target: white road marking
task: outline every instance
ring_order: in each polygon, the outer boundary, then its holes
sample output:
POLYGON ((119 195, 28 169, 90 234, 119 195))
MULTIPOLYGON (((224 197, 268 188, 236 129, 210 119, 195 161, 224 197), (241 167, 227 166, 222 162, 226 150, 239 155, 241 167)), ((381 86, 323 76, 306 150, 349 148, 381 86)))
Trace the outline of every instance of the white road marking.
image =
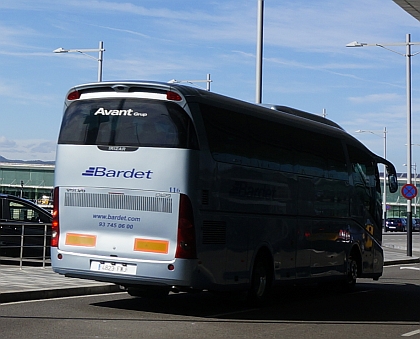
POLYGON ((420 268, 418 267, 400 267, 400 269, 405 269, 416 270, 420 270, 420 268))
POLYGON ((402 337, 406 337, 413 336, 420 333, 420 328, 419 330, 415 330, 401 335, 402 337))

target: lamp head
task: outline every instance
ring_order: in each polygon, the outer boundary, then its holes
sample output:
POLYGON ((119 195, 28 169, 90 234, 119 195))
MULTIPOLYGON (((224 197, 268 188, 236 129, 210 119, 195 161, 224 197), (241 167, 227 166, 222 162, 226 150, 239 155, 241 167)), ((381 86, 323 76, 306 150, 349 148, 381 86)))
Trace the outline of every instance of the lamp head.
POLYGON ((364 43, 360 43, 356 41, 354 41, 352 42, 347 44, 346 47, 362 47, 368 44, 364 43))
POLYGON ((56 49, 52 52, 57 53, 65 53, 69 51, 61 47, 56 49))

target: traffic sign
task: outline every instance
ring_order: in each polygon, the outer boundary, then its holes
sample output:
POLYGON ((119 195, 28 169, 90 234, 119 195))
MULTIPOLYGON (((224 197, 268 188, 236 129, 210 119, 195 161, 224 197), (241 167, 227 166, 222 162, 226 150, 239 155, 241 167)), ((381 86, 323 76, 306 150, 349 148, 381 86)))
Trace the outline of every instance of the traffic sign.
POLYGON ((406 184, 402 187, 401 191, 402 195, 407 199, 410 200, 416 197, 418 192, 416 186, 415 186, 412 184, 406 184))

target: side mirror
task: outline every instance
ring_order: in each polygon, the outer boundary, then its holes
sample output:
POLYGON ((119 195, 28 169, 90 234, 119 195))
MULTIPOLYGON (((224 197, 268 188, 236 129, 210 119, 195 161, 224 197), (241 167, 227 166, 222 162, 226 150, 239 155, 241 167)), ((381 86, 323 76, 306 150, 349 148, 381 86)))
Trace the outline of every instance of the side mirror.
POLYGON ((386 167, 386 171, 388 174, 388 187, 390 192, 393 193, 397 192, 398 188, 398 183, 396 170, 393 164, 387 160, 378 156, 373 155, 376 159, 377 163, 381 163, 385 165, 386 167))
POLYGON ((388 177, 388 182, 389 190, 391 193, 395 193, 398 189, 398 183, 397 176, 394 174, 389 174, 388 177))

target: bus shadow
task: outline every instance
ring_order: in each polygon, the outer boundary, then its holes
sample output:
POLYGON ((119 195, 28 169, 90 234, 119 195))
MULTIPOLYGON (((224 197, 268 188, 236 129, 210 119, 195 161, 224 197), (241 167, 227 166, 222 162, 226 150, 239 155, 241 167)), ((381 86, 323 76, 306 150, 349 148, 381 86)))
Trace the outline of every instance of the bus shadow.
POLYGON ((248 305, 242 297, 229 294, 216 294, 205 292, 194 294, 170 294, 167 298, 159 299, 135 298, 127 295, 115 300, 91 304, 94 306, 151 313, 237 321, 289 321, 326 322, 353 322, 357 323, 382 322, 420 322, 420 286, 413 284, 358 283, 354 291, 349 293, 342 293, 327 287, 290 287, 278 289, 273 294, 269 302, 260 307, 253 307, 248 305))

